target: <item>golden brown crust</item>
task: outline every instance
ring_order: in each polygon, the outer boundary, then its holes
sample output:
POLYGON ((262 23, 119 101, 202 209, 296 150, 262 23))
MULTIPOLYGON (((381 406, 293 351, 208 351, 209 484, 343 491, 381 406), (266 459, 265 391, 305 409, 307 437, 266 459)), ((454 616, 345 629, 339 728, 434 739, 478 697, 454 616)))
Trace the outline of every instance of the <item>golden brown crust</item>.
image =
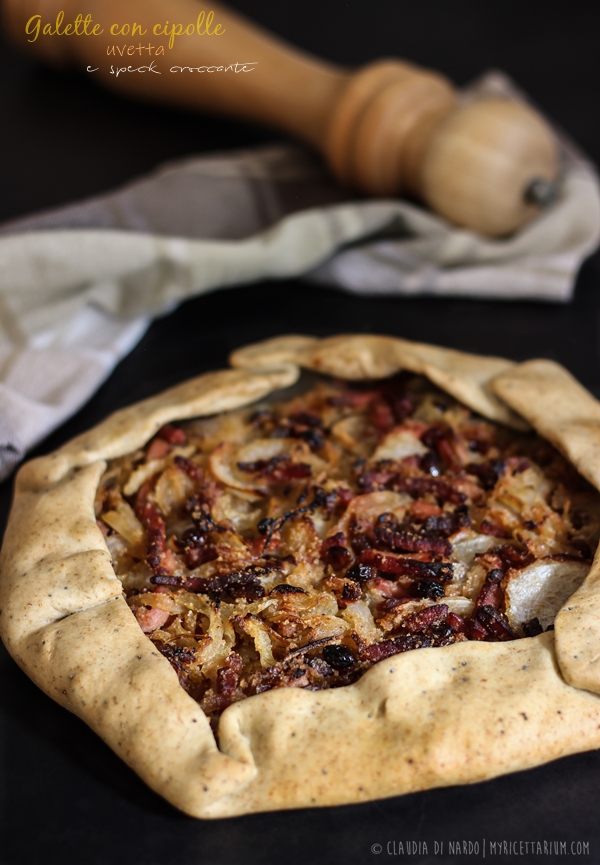
MULTIPOLYGON (((519 411, 528 413, 528 417, 541 434, 553 443, 594 486, 600 489, 600 404, 561 366, 549 360, 533 360, 522 364, 509 372, 501 375, 492 382, 492 388, 501 397, 519 411)), ((593 566, 584 582, 564 606, 555 621, 557 658, 563 675, 570 685, 600 693, 600 557, 597 556, 593 566)))
POLYGON ((522 417, 511 410, 488 386, 491 380, 515 366, 512 362, 498 358, 474 355, 420 343, 415 343, 393 337, 364 335, 342 335, 320 340, 315 338, 296 336, 280 337, 240 349, 232 354, 230 361, 234 367, 259 369, 267 366, 291 363, 340 378, 355 380, 385 378, 401 370, 406 370, 423 375, 470 408, 490 419, 520 430, 529 428, 522 417))
POLYGON ((140 629, 122 597, 93 509, 94 495, 106 461, 140 446, 168 421, 213 413, 250 403, 298 378, 297 364, 345 378, 384 377, 404 368, 424 374, 477 412, 516 427, 523 426, 519 413, 568 455, 597 487, 600 472, 597 454, 600 406, 558 366, 538 361, 518 366, 500 359, 484 358, 387 337, 351 336, 319 341, 309 337, 286 337, 236 352, 231 361, 239 369, 212 373, 118 413, 53 454, 25 465, 17 478, 15 502, 0 560, 0 632, 11 654, 40 687, 96 730, 154 789, 190 815, 209 818, 276 809, 368 800, 446 784, 474 782, 600 745, 600 698, 600 675, 593 675, 600 645, 594 618, 600 567, 597 560, 583 586, 564 607, 557 620, 556 651, 552 632, 510 644, 470 643, 406 653, 381 662, 354 685, 322 693, 282 688, 232 705, 221 715, 217 747, 207 720, 195 702, 180 688, 175 672, 140 629), (560 399, 553 397, 552 381, 559 379, 560 399), (572 405, 559 416, 557 405, 572 405))

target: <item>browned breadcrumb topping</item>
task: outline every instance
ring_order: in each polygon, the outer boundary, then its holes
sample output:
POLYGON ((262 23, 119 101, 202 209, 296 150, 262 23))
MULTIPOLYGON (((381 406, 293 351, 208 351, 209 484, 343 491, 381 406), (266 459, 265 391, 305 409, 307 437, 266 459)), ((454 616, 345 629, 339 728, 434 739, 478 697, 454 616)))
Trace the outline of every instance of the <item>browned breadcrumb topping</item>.
POLYGON ((548 443, 536 436, 518 434, 479 417, 417 375, 404 374, 364 386, 321 379, 309 391, 288 400, 162 428, 143 450, 111 462, 98 490, 95 510, 125 594, 139 625, 173 666, 184 689, 214 717, 234 701, 274 688, 288 686, 314 690, 350 684, 381 659, 416 648, 445 646, 464 640, 503 641, 536 634, 551 627, 556 612, 587 574, 600 534, 600 497, 548 443))

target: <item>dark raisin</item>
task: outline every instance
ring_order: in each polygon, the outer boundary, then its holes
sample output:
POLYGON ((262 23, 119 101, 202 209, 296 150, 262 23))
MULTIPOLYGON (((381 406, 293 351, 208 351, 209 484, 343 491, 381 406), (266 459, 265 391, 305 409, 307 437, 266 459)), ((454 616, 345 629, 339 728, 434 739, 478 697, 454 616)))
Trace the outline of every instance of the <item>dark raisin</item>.
POLYGON ((353 558, 352 554, 347 547, 339 545, 332 545, 322 553, 322 557, 325 562, 330 565, 336 570, 340 570, 349 565, 353 558))
POLYGON ((420 463, 421 469, 429 474, 433 477, 438 477, 443 471, 443 466, 439 457, 434 453, 430 451, 421 458, 420 463))
POLYGON ((183 532, 181 539, 181 544, 185 547, 200 547, 205 545, 207 540, 206 534, 201 531, 198 527, 192 527, 183 532))
POLYGON ((374 575, 374 569, 369 565, 364 565, 356 563, 345 573, 346 578, 359 583, 364 583, 374 575))
POLYGON ((434 624, 431 628, 431 632, 433 636, 439 639, 444 639, 452 635, 453 632, 451 627, 445 622, 439 622, 434 624))
POLYGON ((415 585, 415 591, 418 597, 435 600, 444 596, 445 591, 443 586, 440 583, 433 580, 424 579, 418 581, 415 585))
POLYGON ((315 429, 311 429, 300 432, 297 437, 306 442, 312 450, 318 450, 322 448, 324 444, 324 438, 322 433, 315 429))
POLYGON ((337 670, 345 669, 354 666, 355 662, 354 656, 350 649, 342 645, 335 644, 323 647, 323 657, 327 664, 337 670))
POLYGON ((277 585, 273 588, 271 590, 269 594, 280 594, 284 595, 289 594, 308 594, 305 590, 299 587, 288 584, 283 583, 277 585))
POLYGON ((536 617, 527 622, 523 625, 523 629, 526 637, 533 637, 543 632, 543 629, 540 622, 538 618, 536 617))

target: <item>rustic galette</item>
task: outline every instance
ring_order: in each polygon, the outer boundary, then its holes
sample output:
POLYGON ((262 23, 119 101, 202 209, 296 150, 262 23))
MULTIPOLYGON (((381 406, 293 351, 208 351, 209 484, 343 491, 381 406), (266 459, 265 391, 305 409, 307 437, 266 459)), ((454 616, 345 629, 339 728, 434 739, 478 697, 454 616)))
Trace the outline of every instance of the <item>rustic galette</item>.
POLYGON ((87 721, 151 786, 188 814, 211 818, 269 809, 360 801, 446 784, 472 782, 600 745, 600 631, 594 557, 600 536, 600 406, 562 368, 545 360, 516 364, 383 337, 348 336, 319 341, 308 337, 285 337, 235 352, 232 370, 209 374, 123 411, 51 455, 22 467, 1 560, 1 631, 9 652, 46 692, 87 721))

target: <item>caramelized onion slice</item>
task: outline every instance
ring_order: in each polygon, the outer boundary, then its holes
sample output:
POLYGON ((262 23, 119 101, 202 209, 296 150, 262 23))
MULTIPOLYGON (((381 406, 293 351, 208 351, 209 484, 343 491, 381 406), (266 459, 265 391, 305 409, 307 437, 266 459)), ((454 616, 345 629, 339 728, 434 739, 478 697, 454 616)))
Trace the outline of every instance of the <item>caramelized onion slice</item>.
POLYGON ((383 460, 390 460, 399 461, 414 455, 421 456, 428 452, 428 448, 421 442, 416 430, 408 428, 405 426, 395 428, 385 436, 371 457, 371 461, 377 462, 383 460))
POLYGON ((133 510, 127 502, 120 500, 112 510, 107 512, 102 515, 102 521, 112 528, 128 542, 132 547, 141 545, 144 538, 144 530, 133 510))
POLYGON ((537 618, 544 630, 550 625, 561 607, 583 582, 590 568, 589 562, 570 560, 557 556, 538 560, 524 569, 509 571, 506 589, 506 611, 508 620, 511 626, 517 633, 521 633, 525 623, 537 618))

